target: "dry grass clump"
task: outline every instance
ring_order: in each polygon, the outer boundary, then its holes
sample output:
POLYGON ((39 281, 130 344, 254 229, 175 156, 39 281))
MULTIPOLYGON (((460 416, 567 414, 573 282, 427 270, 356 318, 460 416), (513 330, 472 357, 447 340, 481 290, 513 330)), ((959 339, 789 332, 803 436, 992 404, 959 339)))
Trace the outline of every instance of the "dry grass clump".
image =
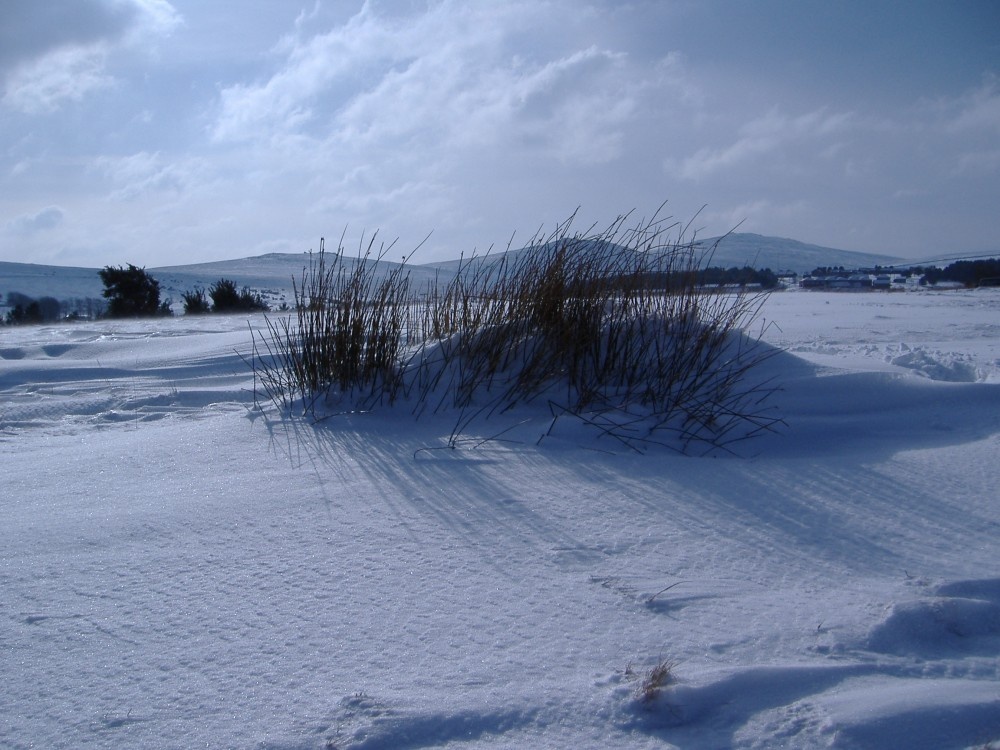
POLYGON ((634 691, 635 698, 641 703, 646 704, 652 703, 661 695, 663 691, 675 682, 673 671, 674 663, 662 659, 647 670, 641 673, 637 673, 630 664, 626 666, 624 674, 625 679, 636 683, 634 691))
POLYGON ((259 372, 266 393, 274 402, 289 405, 298 397, 311 412, 318 398, 333 390, 358 394, 367 399, 394 401, 403 381, 403 357, 412 303, 408 278, 403 265, 395 265, 387 271, 382 262, 391 246, 375 249, 376 235, 355 259, 345 259, 342 246, 331 258, 327 256, 322 238, 318 255, 312 256, 299 281, 293 281, 296 316, 267 319, 268 335, 260 338, 268 356, 260 360, 255 336, 255 372, 259 372))
POLYGON ((295 288, 296 316, 267 322, 266 356, 257 361, 264 389, 274 401, 286 405, 300 399, 308 411, 334 392, 361 410, 402 400, 418 415, 447 411, 457 414, 452 440, 473 420, 492 416, 544 398, 555 419, 568 415, 581 419, 633 447, 666 430, 674 431, 686 446, 696 440, 719 446, 773 427, 778 421, 761 405, 773 388, 750 381, 747 374, 767 353, 741 332, 757 317, 764 295, 736 289, 724 294, 699 288, 696 274, 706 254, 697 243, 666 238, 675 226, 656 219, 628 229, 622 217, 604 231, 571 234, 571 219, 524 250, 465 260, 452 278, 413 290, 405 264, 382 264, 386 249, 374 250, 374 237, 357 259, 346 259, 341 248, 329 261, 322 248, 295 288))

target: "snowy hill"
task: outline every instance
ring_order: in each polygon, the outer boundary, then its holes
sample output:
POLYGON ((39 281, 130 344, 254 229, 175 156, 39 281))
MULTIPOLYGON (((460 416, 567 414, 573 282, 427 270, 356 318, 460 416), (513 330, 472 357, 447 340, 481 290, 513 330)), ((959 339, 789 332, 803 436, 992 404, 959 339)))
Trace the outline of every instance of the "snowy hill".
MULTIPOLYGON (((292 254, 270 254, 254 257, 181 266, 170 266, 146 269, 161 283, 161 297, 178 303, 182 294, 197 287, 205 289, 222 277, 261 292, 272 302, 291 299, 292 279, 298 280, 310 261, 309 253, 292 254)), ((775 270, 792 270, 802 273, 821 265, 853 267, 899 262, 898 258, 852 252, 817 246, 786 239, 743 233, 722 237, 709 264, 726 267, 750 265, 775 270)), ((47 295, 62 299, 74 297, 100 297, 103 288, 97 274, 98 269, 70 268, 29 264, 0 262, 0 305, 8 292, 16 291, 34 298, 47 295)), ((422 264, 418 254, 409 265, 411 282, 417 286, 431 281, 437 276, 446 277, 456 271, 462 261, 457 260, 422 264)), ((715 245, 717 238, 698 241, 707 249, 715 245)), ((382 260, 388 270, 399 263, 382 260)))
MULTIPOLYGON (((207 289, 221 278, 233 280, 240 288, 247 287, 262 293, 269 302, 276 306, 282 301, 291 302, 293 285, 301 280, 303 270, 308 268, 311 261, 309 253, 293 254, 269 254, 253 257, 188 265, 151 268, 146 270, 160 283, 161 299, 172 299, 176 312, 183 293, 192 291, 196 288, 207 289)), ((99 269, 93 269, 0 262, 0 311, 9 292, 18 292, 33 298, 52 296, 60 300, 81 297, 101 298, 103 287, 98 274, 99 269)), ((431 280, 436 276, 436 266, 415 266, 410 269, 411 280, 415 285, 431 280)), ((381 261, 387 271, 400 264, 387 261, 381 261)), ((354 263, 354 259, 348 256, 345 262, 354 263)))
POLYGON ((98 275, 98 269, 8 262, 0 261, 0 307, 5 303, 8 293, 17 292, 36 299, 45 296, 50 296, 60 300, 72 298, 101 298, 103 285, 98 275))
MULTIPOLYGON (((906 262, 892 256, 854 252, 800 242, 795 240, 748 233, 735 233, 723 236, 697 240, 697 247, 703 251, 702 264, 726 268, 750 266, 759 269, 768 268, 775 272, 787 270, 802 274, 821 266, 843 266, 847 268, 871 267, 878 264, 887 265, 906 262)), ((444 271, 453 272, 460 266, 459 260, 430 265, 444 271)), ((521 249, 512 252, 518 253, 526 251, 521 249)))
POLYGON ((789 270, 802 274, 807 273, 818 267, 835 267, 856 268, 895 264, 906 261, 896 257, 842 250, 805 243, 790 239, 765 236, 749 233, 733 233, 723 237, 703 240, 702 244, 708 248, 719 242, 709 264, 714 266, 731 267, 748 265, 758 269, 769 268, 775 272, 789 270))

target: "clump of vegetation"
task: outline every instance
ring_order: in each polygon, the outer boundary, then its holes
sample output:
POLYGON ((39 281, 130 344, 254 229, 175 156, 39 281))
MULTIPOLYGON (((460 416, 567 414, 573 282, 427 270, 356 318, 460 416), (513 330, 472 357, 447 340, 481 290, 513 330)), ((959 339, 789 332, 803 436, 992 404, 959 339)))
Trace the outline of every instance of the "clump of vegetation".
POLYGON ((267 311, 269 307, 260 294, 253 292, 247 287, 239 291, 234 281, 223 278, 214 283, 208 291, 208 295, 212 300, 212 308, 214 312, 221 313, 267 311))
POLYGON ((546 238, 538 238, 525 250, 465 261, 452 279, 413 290, 405 265, 382 266, 387 247, 376 249, 374 236, 357 259, 345 259, 342 247, 329 259, 322 247, 294 289, 296 316, 268 322, 268 333, 255 342, 255 367, 268 397, 285 407, 300 399, 307 412, 334 397, 360 410, 405 400, 418 415, 447 411, 457 416, 450 443, 477 418, 490 418, 532 401, 548 404, 554 420, 572 416, 635 449, 665 430, 677 434, 685 447, 697 441, 718 447, 774 427, 779 421, 762 404, 773 388, 747 380, 748 371, 769 354, 741 332, 757 315, 765 294, 741 288, 722 295, 699 284, 700 248, 693 242, 666 239, 671 226, 655 219, 630 229, 622 217, 603 232, 571 233, 571 219, 546 238))
POLYGON ((107 266, 98 273, 104 285, 103 295, 108 301, 107 316, 115 318, 153 316, 160 315, 170 315, 169 304, 165 302, 161 305, 159 283, 142 268, 129 264, 125 267, 107 266))
POLYGON ((636 699, 643 704, 651 704, 661 695, 663 691, 675 682, 673 673, 674 663, 661 659, 649 669, 639 673, 634 670, 631 664, 627 665, 624 672, 625 679, 636 683, 634 694, 636 699))
POLYGON ((316 403, 316 399, 334 389, 358 394, 364 401, 394 401, 402 388, 406 369, 405 344, 418 334, 409 326, 415 301, 410 294, 409 279, 401 264, 382 279, 379 264, 389 249, 385 247, 375 250, 376 234, 356 260, 345 261, 342 248, 328 261, 323 242, 299 281, 293 281, 296 317, 268 321, 269 337, 263 340, 270 364, 262 363, 263 385, 273 401, 287 405, 298 396, 308 408, 316 403))
POLYGON ((185 315, 191 315, 206 314, 211 311, 211 307, 204 289, 196 288, 192 291, 182 293, 182 298, 185 315))
POLYGON ((254 292, 247 287, 239 290, 234 281, 223 278, 214 283, 207 292, 203 289, 197 287, 193 290, 182 294, 185 315, 207 314, 211 312, 222 313, 231 313, 269 311, 269 306, 260 293, 254 292))
POLYGON ((32 301, 26 305, 20 304, 15 305, 12 309, 8 311, 5 321, 7 325, 22 325, 39 324, 45 322, 38 304, 36 301, 32 301))
POLYGON ((46 296, 36 299, 17 292, 8 292, 7 297, 7 305, 10 309, 7 314, 5 322, 9 325, 16 325, 37 324, 55 321, 60 318, 62 306, 58 300, 52 297, 46 296))
POLYGON ((770 269, 757 269, 747 266, 741 268, 735 267, 726 268, 718 267, 709 267, 698 272, 699 283, 703 285, 728 286, 755 286, 766 289, 776 289, 779 285, 779 276, 770 269))
POLYGON ((42 324, 62 320, 94 319, 103 313, 105 305, 101 300, 90 298, 75 298, 60 300, 50 296, 44 296, 37 299, 16 291, 7 292, 6 299, 7 314, 1 322, 10 325, 42 324))
POLYGON ((970 261, 958 261, 950 264, 944 268, 931 267, 923 269, 925 279, 927 283, 935 284, 942 281, 956 281, 967 287, 976 287, 981 285, 1000 286, 1000 259, 985 259, 970 261))

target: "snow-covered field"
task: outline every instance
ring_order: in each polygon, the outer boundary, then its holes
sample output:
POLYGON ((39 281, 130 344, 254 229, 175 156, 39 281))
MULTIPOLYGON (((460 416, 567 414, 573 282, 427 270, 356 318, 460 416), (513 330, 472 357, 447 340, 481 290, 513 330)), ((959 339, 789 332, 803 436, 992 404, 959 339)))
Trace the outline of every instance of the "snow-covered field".
POLYGON ((388 411, 332 418, 318 425, 254 409, 247 318, 214 317, 0 329, 0 746, 7 748, 723 748, 727 747, 958 748, 1000 745, 1000 292, 778 293, 766 305, 764 339, 787 351, 768 362, 784 387, 773 399, 788 428, 738 446, 740 457, 685 457, 663 448, 639 455, 569 426, 542 441, 497 439, 455 450, 440 449, 452 423, 388 411), (647 700, 638 695, 651 667, 669 663, 673 680, 647 700))

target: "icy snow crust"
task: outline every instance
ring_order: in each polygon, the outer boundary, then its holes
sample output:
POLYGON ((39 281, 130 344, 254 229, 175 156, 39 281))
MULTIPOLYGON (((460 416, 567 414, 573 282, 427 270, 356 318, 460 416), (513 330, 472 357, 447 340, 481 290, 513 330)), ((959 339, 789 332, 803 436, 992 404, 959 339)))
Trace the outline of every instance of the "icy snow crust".
POLYGON ((567 422, 535 445, 548 413, 501 438, 442 449, 451 424, 446 418, 415 420, 403 410, 342 415, 317 424, 254 408, 248 319, 215 317, 0 330, 0 746, 14 748, 462 748, 983 747, 1000 736, 1000 293, 977 292, 874 294, 779 293, 765 307, 764 340, 787 351, 766 363, 783 382, 774 400, 788 428, 742 445, 738 457, 684 457, 664 448, 638 455, 567 422), (637 697, 645 673, 659 662, 671 662, 673 679, 647 701, 637 697))

